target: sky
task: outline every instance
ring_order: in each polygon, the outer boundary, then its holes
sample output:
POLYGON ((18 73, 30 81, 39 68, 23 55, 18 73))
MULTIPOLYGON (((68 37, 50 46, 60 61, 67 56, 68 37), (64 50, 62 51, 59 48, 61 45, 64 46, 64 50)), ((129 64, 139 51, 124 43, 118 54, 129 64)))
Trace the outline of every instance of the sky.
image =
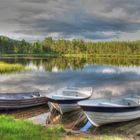
POLYGON ((80 39, 100 41, 121 40, 140 40, 140 0, 0 0, 0 35, 4 35, 8 36, 12 38, 19 39, 35 40, 42 39, 47 36, 51 36, 56 39, 62 39, 60 38, 69 39, 78 38, 80 39))

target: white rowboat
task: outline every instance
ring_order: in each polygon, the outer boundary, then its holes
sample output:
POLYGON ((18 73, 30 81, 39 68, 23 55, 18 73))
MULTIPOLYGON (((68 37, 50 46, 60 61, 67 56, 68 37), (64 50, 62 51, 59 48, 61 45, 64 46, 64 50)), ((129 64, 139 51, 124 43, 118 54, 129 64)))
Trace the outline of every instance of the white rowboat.
POLYGON ((100 99, 94 99, 86 100, 78 102, 78 105, 82 108, 86 115, 89 120, 93 125, 98 126, 110 123, 118 122, 127 121, 135 119, 140 118, 140 95, 128 94, 130 95, 126 95, 115 97, 100 99))
POLYGON ((63 89, 62 89, 58 92, 49 94, 47 95, 48 101, 48 103, 50 110, 56 109, 57 110, 62 114, 66 112, 72 111, 80 108, 77 103, 79 101, 84 100, 90 98, 90 97, 92 94, 92 88, 82 88, 72 87, 68 87, 63 89))

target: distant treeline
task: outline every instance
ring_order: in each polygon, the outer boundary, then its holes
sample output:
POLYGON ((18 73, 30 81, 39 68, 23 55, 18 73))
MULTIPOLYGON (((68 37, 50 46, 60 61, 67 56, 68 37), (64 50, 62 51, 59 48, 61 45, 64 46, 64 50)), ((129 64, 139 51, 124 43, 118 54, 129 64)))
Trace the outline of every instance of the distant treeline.
POLYGON ((46 38, 42 41, 38 41, 31 43, 27 42, 24 40, 21 41, 13 40, 9 38, 4 36, 0 36, 0 53, 3 54, 61 54, 59 55, 68 54, 92 54, 90 55, 99 54, 124 55, 140 55, 140 41, 124 42, 126 41, 120 42, 115 41, 109 42, 86 42, 83 40, 78 40, 74 39, 70 41, 71 40, 63 40, 65 39, 55 40, 51 38, 53 37, 48 37, 46 38))

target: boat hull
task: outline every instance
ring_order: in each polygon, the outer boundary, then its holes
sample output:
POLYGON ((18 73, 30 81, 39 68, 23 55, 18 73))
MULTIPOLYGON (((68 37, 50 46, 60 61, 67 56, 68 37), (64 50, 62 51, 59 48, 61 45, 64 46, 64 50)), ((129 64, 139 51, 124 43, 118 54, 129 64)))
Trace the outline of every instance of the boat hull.
POLYGON ((100 112, 84 111, 84 112, 90 122, 95 126, 99 126, 111 123, 120 122, 133 120, 139 118, 140 118, 140 110, 136 110, 138 111, 123 112, 100 112))
POLYGON ((48 101, 46 97, 36 97, 38 98, 27 99, 13 100, 8 100, 4 99, 3 101, 1 98, 0 103, 0 110, 9 110, 18 109, 32 107, 41 105, 46 104, 47 104, 47 100, 48 101))
POLYGON ((73 111, 79 109, 80 107, 77 103, 71 104, 64 104, 58 103, 48 102, 48 104, 51 112, 53 109, 54 109, 58 111, 62 114, 66 113, 67 112, 73 111))

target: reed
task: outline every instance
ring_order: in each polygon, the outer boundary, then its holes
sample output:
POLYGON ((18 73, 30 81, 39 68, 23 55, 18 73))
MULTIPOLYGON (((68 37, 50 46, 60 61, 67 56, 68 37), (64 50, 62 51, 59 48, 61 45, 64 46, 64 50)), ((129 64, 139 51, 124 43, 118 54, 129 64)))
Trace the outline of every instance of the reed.
POLYGON ((19 72, 29 70, 28 68, 20 64, 10 64, 2 62, 0 62, 0 72, 1 74, 6 73, 19 72))

